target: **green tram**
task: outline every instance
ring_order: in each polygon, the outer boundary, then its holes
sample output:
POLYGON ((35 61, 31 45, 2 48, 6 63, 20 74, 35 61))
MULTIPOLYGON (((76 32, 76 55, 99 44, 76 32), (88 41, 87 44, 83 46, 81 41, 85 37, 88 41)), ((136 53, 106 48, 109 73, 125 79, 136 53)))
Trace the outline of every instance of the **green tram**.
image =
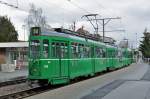
POLYGON ((55 84, 69 83, 69 81, 78 77, 87 76, 92 76, 99 72, 101 72, 110 69, 114 69, 123 67, 132 63, 132 54, 131 50, 127 49, 122 49, 96 41, 89 39, 72 35, 65 33, 61 33, 53 31, 43 30, 39 27, 32 27, 31 30, 29 41, 29 74, 28 79, 32 81, 38 80, 37 81, 41 84, 46 83, 54 85, 55 84))

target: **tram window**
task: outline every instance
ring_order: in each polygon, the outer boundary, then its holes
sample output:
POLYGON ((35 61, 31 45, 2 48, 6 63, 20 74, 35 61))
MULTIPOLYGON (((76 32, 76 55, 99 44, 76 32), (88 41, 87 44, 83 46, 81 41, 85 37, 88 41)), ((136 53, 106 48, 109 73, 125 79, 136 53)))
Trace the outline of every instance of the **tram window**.
POLYGON ((105 53, 102 48, 98 47, 96 47, 95 51, 96 49, 96 57, 99 58, 105 57, 105 53))
POLYGON ((91 57, 91 51, 90 53, 91 49, 89 46, 86 46, 82 44, 72 43, 71 46, 72 57, 75 58, 87 58, 91 57))
POLYGON ((117 57, 118 51, 116 49, 114 56, 116 59, 117 57))
POLYGON ((89 58, 90 56, 90 47, 89 46, 85 46, 84 49, 84 53, 83 51, 84 55, 84 58, 89 58))
POLYGON ((52 57, 55 58, 59 58, 60 56, 60 44, 58 43, 53 42, 52 45, 52 57))
POLYGON ((61 54, 60 52, 61 58, 67 58, 68 54, 68 47, 66 43, 61 43, 61 52, 60 50, 61 54))
POLYGON ((118 56, 117 57, 118 51, 116 49, 115 54, 116 59, 118 56))
POLYGON ((72 57, 74 58, 78 58, 78 54, 79 50, 78 52, 79 48, 78 50, 78 44, 76 43, 72 43, 71 46, 72 57))
POLYGON ((60 45, 60 54, 61 58, 64 58, 65 57, 65 53, 64 44, 62 42, 60 45))
POLYGON ((83 44, 79 44, 79 56, 77 57, 82 58, 84 58, 84 52, 83 54, 84 50, 84 45, 83 44))
POLYGON ((102 56, 103 58, 106 57, 106 52, 103 48, 102 52, 102 56))
POLYGON ((51 47, 52 51, 52 54, 51 52, 52 57, 55 57, 56 52, 55 54, 56 51, 54 50, 56 50, 55 43, 52 43, 51 45, 52 49, 51 47))
POLYGON ((120 58, 122 57, 122 54, 121 50, 118 50, 117 57, 120 58))
POLYGON ((39 58, 40 56, 40 41, 38 40, 32 40, 30 43, 30 56, 33 58, 39 58))
POLYGON ((52 43, 52 57, 55 58, 67 58, 68 54, 68 47, 66 43, 52 43))
POLYGON ((49 41, 47 40, 43 40, 43 56, 44 58, 48 58, 49 54, 49 41))

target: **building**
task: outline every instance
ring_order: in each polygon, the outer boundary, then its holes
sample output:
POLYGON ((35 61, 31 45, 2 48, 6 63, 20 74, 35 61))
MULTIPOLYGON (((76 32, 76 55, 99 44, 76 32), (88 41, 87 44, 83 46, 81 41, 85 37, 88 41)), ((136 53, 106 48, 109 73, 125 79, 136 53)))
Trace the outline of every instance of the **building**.
POLYGON ((9 64, 14 64, 15 67, 19 69, 24 67, 28 65, 28 54, 27 56, 28 52, 28 42, 2 42, 4 43, 0 43, 0 65, 2 66, 3 64, 7 64, 6 66, 9 64))

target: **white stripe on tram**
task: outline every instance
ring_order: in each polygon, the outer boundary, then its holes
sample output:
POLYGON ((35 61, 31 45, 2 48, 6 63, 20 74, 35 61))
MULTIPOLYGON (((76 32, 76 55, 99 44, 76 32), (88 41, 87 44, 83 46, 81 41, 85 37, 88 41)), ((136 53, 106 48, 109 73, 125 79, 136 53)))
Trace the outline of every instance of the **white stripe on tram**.
MULTIPOLYGON (((84 60, 97 59, 120 59, 118 58, 80 58, 78 59, 60 59, 63 60, 84 60)), ((41 60, 61 60, 59 59, 38 59, 41 60)), ((124 59, 132 59, 130 58, 121 58, 124 59)))

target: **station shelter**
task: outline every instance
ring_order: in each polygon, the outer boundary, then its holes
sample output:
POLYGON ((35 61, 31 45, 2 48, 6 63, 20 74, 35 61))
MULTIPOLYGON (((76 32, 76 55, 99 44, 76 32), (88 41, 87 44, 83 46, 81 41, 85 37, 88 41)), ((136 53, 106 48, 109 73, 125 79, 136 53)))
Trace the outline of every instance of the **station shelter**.
POLYGON ((28 65, 28 42, 24 42, 20 41, 22 42, 4 42, 0 43, 0 62, 1 70, 6 70, 7 68, 7 71, 14 71, 16 69, 26 68, 28 65))

